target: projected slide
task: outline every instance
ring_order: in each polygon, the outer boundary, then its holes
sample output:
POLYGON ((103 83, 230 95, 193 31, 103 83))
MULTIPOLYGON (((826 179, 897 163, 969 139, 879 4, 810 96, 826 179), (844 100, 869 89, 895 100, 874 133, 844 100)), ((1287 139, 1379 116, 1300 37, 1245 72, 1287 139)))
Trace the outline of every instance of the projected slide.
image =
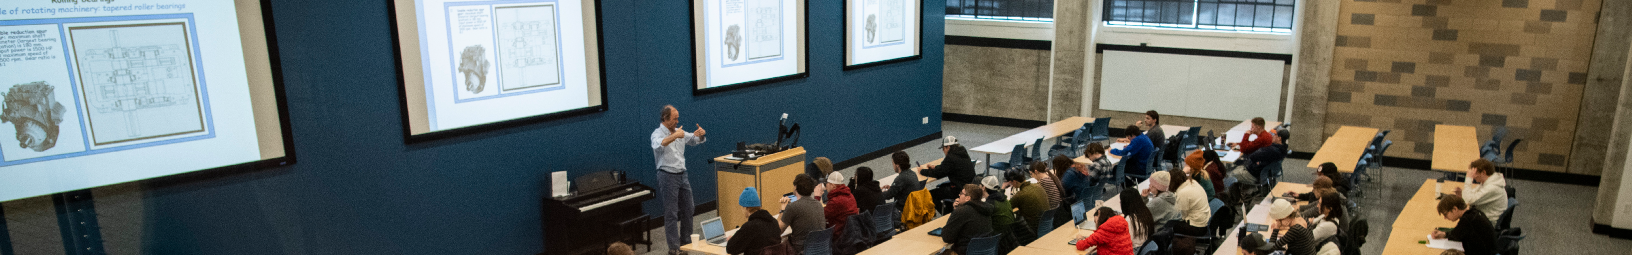
POLYGON ((920 18, 922 11, 921 2, 916 0, 846 0, 846 67, 865 67, 859 65, 920 57, 921 46, 919 42, 921 37, 920 18))
POLYGON ((592 2, 560 0, 501 0, 497 1, 393 0, 393 6, 397 16, 398 45, 402 63, 405 111, 410 142, 461 133, 460 129, 485 125, 498 125, 510 121, 534 120, 605 110, 599 58, 598 27, 592 2))
POLYGON ((697 63, 699 67, 695 90, 701 90, 805 74, 804 61, 804 0, 701 0, 694 1, 695 35, 702 37, 696 39, 697 63))
POLYGON ((7 15, 0 16, 0 75, 0 124, 0 134, 13 136, 12 142, 0 142, 0 201, 10 200, 201 170, 239 165, 266 166, 287 162, 287 130, 279 113, 284 109, 279 99, 260 1, 166 0, 132 0, 128 1, 85 3, 38 1, 7 3, 7 15))

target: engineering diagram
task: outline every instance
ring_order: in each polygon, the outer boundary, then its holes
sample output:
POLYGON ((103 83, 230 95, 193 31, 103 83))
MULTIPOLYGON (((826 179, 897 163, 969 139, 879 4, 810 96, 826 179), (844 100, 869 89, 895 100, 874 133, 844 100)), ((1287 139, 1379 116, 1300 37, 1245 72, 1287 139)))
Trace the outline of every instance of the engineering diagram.
POLYGON ((875 46, 903 41, 906 36, 905 20, 907 16, 905 4, 905 0, 866 0, 864 4, 864 12, 866 17, 864 30, 866 34, 864 46, 875 46))
POLYGON ((496 44, 498 49, 500 85, 503 91, 509 91, 547 86, 561 85, 561 78, 556 8, 554 4, 539 5, 495 7, 495 26, 498 40, 496 44))
POLYGON ((93 144, 97 146, 204 131, 203 117, 187 32, 185 23, 161 23, 155 24, 120 25, 69 28, 87 113, 87 120, 91 130, 93 144))
POLYGON ((778 57, 783 54, 783 0, 720 0, 720 44, 725 47, 721 56, 724 64, 728 66, 751 61, 778 57))

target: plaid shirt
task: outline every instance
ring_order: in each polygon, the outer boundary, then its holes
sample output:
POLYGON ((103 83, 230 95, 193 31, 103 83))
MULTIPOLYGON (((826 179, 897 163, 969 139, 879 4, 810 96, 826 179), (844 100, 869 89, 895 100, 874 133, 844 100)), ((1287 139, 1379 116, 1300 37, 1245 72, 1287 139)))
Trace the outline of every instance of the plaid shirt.
POLYGON ((1109 155, 1103 156, 1086 165, 1088 172, 1097 180, 1107 180, 1114 177, 1114 173, 1115 163, 1111 163, 1109 160, 1109 155))

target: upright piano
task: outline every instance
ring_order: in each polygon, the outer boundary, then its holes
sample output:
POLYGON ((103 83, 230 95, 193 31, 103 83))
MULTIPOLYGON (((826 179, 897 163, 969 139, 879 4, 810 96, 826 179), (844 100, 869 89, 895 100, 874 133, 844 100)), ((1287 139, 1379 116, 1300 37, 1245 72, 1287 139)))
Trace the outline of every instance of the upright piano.
POLYGON ((655 191, 651 187, 635 182, 624 182, 620 176, 617 181, 601 183, 591 183, 579 182, 578 192, 562 197, 544 197, 542 204, 545 254, 598 254, 604 252, 607 245, 618 240, 623 230, 617 224, 646 216, 641 207, 643 202, 655 198, 655 191))

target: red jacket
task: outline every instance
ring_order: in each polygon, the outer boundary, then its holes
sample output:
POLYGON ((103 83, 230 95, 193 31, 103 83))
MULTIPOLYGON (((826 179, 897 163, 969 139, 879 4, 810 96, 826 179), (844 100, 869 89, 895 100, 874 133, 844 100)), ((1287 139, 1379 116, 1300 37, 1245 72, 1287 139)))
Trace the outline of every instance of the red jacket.
POLYGON ((827 194, 828 197, 826 206, 824 208, 824 214, 829 227, 835 228, 833 234, 836 239, 843 231, 849 216, 859 213, 854 197, 849 188, 843 185, 835 185, 836 188, 829 190, 827 194))
POLYGON ((1098 246, 1097 250, 1097 254, 1104 255, 1132 255, 1134 254, 1128 230, 1128 225, 1122 216, 1118 215, 1110 218, 1105 222, 1097 227, 1097 230, 1088 237, 1077 242, 1076 247, 1079 250, 1085 250, 1090 247, 1098 246))
POLYGON ((1251 133, 1246 133, 1242 135, 1242 140, 1238 142, 1242 155, 1250 155, 1260 149, 1271 145, 1273 142, 1272 134, 1267 131, 1264 131, 1256 134, 1258 139, 1250 141, 1249 140, 1253 134, 1251 133))

